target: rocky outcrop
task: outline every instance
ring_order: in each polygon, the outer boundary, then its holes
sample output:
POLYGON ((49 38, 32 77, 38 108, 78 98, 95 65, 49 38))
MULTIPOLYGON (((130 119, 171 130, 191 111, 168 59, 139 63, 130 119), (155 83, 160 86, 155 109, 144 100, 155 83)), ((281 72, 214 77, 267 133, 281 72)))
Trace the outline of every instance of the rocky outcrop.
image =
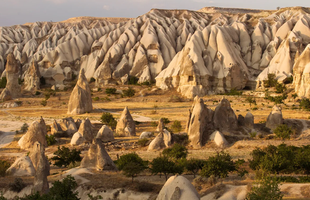
POLYGON ((196 96, 194 100, 193 105, 190 111, 189 116, 189 120, 187 123, 187 132, 189 137, 190 143, 193 147, 198 148, 202 146, 204 137, 208 137, 209 133, 210 132, 208 131, 213 129, 213 112, 212 110, 207 108, 202 99, 197 96, 196 96))
POLYGON ((92 104, 91 91, 85 75, 84 69, 81 69, 78 80, 70 96, 69 102, 68 105, 68 114, 72 114, 76 115, 77 114, 81 114, 92 111, 92 104))
POLYGON ((224 136, 221 132, 217 131, 216 131, 210 135, 210 140, 213 141, 214 141, 214 142, 218 147, 223 148, 227 147, 228 145, 228 143, 224 136))
POLYGON ((136 135, 135 124, 135 123, 129 111, 128 107, 125 107, 125 108, 122 113, 120 118, 117 123, 116 129, 116 133, 121 136, 134 136, 136 135))
POLYGON ((284 120, 282 115, 282 111, 281 107, 280 107, 276 105, 274 105, 271 112, 268 117, 266 123, 266 127, 272 130, 273 130, 279 126, 281 124, 283 124, 284 120))
POLYGON ((175 175, 175 176, 170 177, 166 182, 160 191, 156 199, 157 200, 199 200, 200 196, 194 187, 189 180, 182 176, 175 175))
POLYGON ((94 141, 91 145, 87 153, 81 162, 81 167, 88 168, 94 168, 101 171, 102 170, 117 170, 117 169, 114 163, 106 151, 104 145, 101 141, 101 140, 97 138, 94 141))
POLYGON ((12 96, 10 92, 6 87, 1 93, 0 95, 0 99, 1 101, 5 101, 12 100, 12 96))
POLYGON ((31 149, 36 141, 37 142, 38 142, 45 147, 47 147, 46 135, 47 133, 46 126, 44 120, 41 118, 40 122, 36 121, 33 122, 28 129, 28 131, 22 136, 18 142, 18 146, 19 145, 21 149, 31 149))
POLYGON ((164 148, 170 147, 172 143, 172 137, 170 132, 165 129, 164 128, 163 132, 159 133, 151 142, 149 145, 147 150, 150 151, 155 151, 160 150, 164 148))
POLYGON ((215 129, 222 131, 229 131, 236 130, 238 127, 238 120, 232 108, 231 107, 229 100, 223 98, 220 103, 216 108, 214 112, 213 121, 215 129))
POLYGON ((84 120, 83 120, 81 124, 80 125, 78 132, 82 135, 85 140, 85 142, 89 142, 91 143, 95 136, 93 132, 93 127, 89 119, 88 118, 84 120))
POLYGON ((96 136, 96 138, 98 138, 102 140, 104 142, 112 141, 114 140, 114 136, 112 130, 107 126, 105 125, 104 124, 98 132, 96 136))
POLYGON ((43 194, 47 193, 49 191, 49 187, 47 179, 47 177, 50 173, 50 166, 47 158, 45 155, 45 149, 43 145, 42 145, 38 142, 36 142, 33 147, 32 151, 29 156, 33 163, 36 170, 35 174, 33 191, 36 192, 43 194))
POLYGON ((65 132, 65 135, 68 137, 72 137, 74 133, 76 133, 78 130, 75 122, 73 118, 69 117, 70 118, 63 118, 59 123, 60 126, 63 132, 65 132))
POLYGON ((139 137, 139 139, 143 139, 147 138, 147 139, 152 137, 155 135, 151 132, 142 132, 139 137))
POLYGON ((63 133, 63 131, 60 125, 58 124, 56 120, 55 119, 51 126, 51 135, 56 135, 56 136, 64 134, 63 133))
POLYGON ((39 69, 37 64, 34 60, 32 63, 32 64, 25 73, 24 78, 24 83, 25 87, 24 89, 28 91, 35 91, 40 89, 40 77, 41 77, 39 69))
POLYGON ((158 122, 158 125, 156 131, 161 132, 162 132, 165 126, 164 125, 163 120, 161 117, 158 122))
POLYGON ((70 146, 77 146, 85 142, 85 140, 81 133, 77 132, 72 136, 71 140, 70 144, 72 145, 70 146))
POLYGON ((18 158, 17 158, 13 164, 6 170, 6 174, 8 175, 15 176, 34 176, 35 174, 35 169, 31 160, 28 156, 22 156, 18 158))
POLYGON ((20 69, 21 67, 19 61, 16 60, 14 55, 12 54, 14 53, 9 53, 7 57, 7 61, 5 69, 6 69, 6 77, 7 81, 5 90, 1 93, 6 93, 0 95, 2 97, 0 100, 4 101, 6 98, 8 101, 9 97, 9 94, 10 94, 12 98, 16 98, 20 96, 21 94, 21 87, 19 84, 20 69))
POLYGON ((248 112, 245 117, 244 120, 244 126, 250 129, 253 129, 254 127, 254 115, 250 112, 248 112))

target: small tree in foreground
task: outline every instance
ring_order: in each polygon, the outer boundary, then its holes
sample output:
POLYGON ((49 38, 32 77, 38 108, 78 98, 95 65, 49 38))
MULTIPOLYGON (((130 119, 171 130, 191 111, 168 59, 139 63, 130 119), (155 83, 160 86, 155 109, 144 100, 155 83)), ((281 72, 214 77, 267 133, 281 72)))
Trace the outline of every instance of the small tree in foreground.
POLYGON ((82 160, 81 155, 80 157, 81 152, 80 150, 74 149, 72 151, 68 148, 64 146, 63 145, 61 149, 60 148, 58 145, 58 150, 53 154, 57 155, 50 159, 56 162, 54 164, 59 167, 65 166, 65 167, 72 163, 73 165, 75 162, 79 162, 82 160))
POLYGON ((198 172, 198 171, 202 169, 205 163, 205 161, 200 159, 192 159, 194 158, 191 159, 186 161, 185 165, 185 169, 188 171, 193 173, 194 177, 195 179, 195 177, 198 172))
POLYGON ((250 192, 247 195, 247 200, 263 200, 261 199, 268 200, 281 200, 283 199, 283 195, 280 190, 278 185, 279 183, 276 178, 277 177, 273 177, 267 176, 268 177, 264 177, 260 182, 258 182, 257 186, 252 187, 250 192))
POLYGON ((104 112, 101 117, 100 119, 102 123, 109 126, 114 130, 117 124, 117 122, 111 113, 105 112, 104 112))
POLYGON ((169 159, 167 156, 160 156, 156 158, 150 163, 151 165, 151 170, 153 174, 158 174, 159 172, 160 176, 162 172, 165 176, 166 180, 168 179, 168 175, 171 174, 175 174, 179 173, 180 175, 183 171, 183 168, 180 166, 179 166, 174 162, 170 160, 169 159))
POLYGON ((124 175, 132 178, 132 183, 134 178, 135 177, 140 173, 147 168, 147 162, 143 161, 141 157, 135 153, 127 153, 129 154, 122 155, 116 162, 117 168, 122 171, 123 171, 124 175))

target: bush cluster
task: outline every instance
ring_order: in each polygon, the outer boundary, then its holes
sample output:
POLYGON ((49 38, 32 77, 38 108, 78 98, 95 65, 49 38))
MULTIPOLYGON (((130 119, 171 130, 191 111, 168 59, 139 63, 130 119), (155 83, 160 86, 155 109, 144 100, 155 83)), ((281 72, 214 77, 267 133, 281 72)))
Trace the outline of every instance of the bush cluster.
POLYGON ((286 144, 282 144, 278 146, 270 145, 263 149, 257 148, 251 152, 252 159, 248 161, 251 169, 256 170, 262 170, 268 173, 278 173, 276 174, 283 173, 287 174, 294 173, 299 173, 310 174, 310 162, 309 158, 310 154, 310 145, 304 146, 303 147, 287 146, 286 144))
POLYGON ((57 167, 62 167, 62 166, 66 167, 72 163, 73 164, 77 163, 75 162, 80 162, 82 159, 80 155, 82 151, 75 149, 70 150, 70 149, 64 146, 61 147, 63 148, 58 147, 58 150, 55 152, 53 153, 57 156, 55 156, 50 159, 54 161, 54 165, 59 166, 57 167))
POLYGON ((117 122, 111 113, 105 112, 104 112, 101 117, 100 119, 102 123, 109 126, 114 130, 117 124, 117 122))
POLYGON ((131 97, 135 95, 135 90, 130 87, 128 89, 124 90, 123 91, 123 96, 126 97, 131 97))
POLYGON ((115 88, 106 88, 105 93, 108 94, 116 94, 117 89, 115 88))

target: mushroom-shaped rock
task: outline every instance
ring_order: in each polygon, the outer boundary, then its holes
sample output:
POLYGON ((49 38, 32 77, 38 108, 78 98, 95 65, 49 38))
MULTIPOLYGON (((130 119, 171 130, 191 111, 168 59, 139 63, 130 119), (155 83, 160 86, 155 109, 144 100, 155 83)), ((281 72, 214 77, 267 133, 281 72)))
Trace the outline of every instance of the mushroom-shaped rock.
POLYGON ((276 128, 281 124, 283 124, 284 119, 283 121, 282 110, 281 112, 282 108, 276 105, 274 105, 271 112, 268 117, 266 123, 266 127, 272 130, 274 130, 276 128))
POLYGON ((35 174, 35 169, 31 160, 28 156, 23 156, 15 160, 15 162, 6 170, 6 174, 8 175, 17 176, 34 176, 35 174))
POLYGON ((81 133, 77 132, 76 132, 71 139, 70 145, 71 144, 73 146, 77 146, 85 142, 85 140, 81 133))
POLYGON ((28 69, 25 74, 24 78, 25 90, 31 91, 35 91, 40 89, 40 77, 41 77, 39 69, 37 64, 38 63, 33 60, 32 64, 28 69))
POLYGON ((92 111, 92 104, 91 91, 89 85, 85 76, 84 69, 81 69, 77 83, 72 92, 70 96, 69 102, 68 105, 68 114, 81 114, 92 111))
POLYGON ((46 147, 47 146, 46 135, 46 126, 44 121, 39 122, 35 121, 29 126, 28 130, 21 138, 18 142, 19 145, 21 149, 29 149, 33 147, 34 143, 38 141, 39 142, 44 146, 46 147))
POLYGON ((78 132, 82 135, 86 142, 92 142, 93 138, 94 140, 93 128, 91 123, 89 119, 88 118, 85 120, 83 120, 79 128, 78 132))
POLYGON ((34 181, 34 186, 33 188, 34 192, 39 192, 42 194, 44 194, 48 192, 49 188, 47 177, 50 173, 50 166, 46 156, 45 155, 45 151, 44 146, 43 146, 38 142, 37 141, 34 145, 33 149, 29 156, 32 161, 34 166, 36 170, 34 181))
POLYGON ((221 101, 221 102, 216 108, 214 112, 213 120, 215 129, 222 131, 223 130, 227 131, 236 130, 238 127, 238 121, 236 116, 232 108, 231 107, 229 100, 228 100, 224 98, 221 101))
POLYGON ((135 123, 129 111, 128 107, 125 107, 118 122, 117 123, 116 129, 116 133, 121 136, 134 136, 136 135, 135 124, 135 123))
POLYGON ((81 167, 88 168, 94 168, 98 170, 117 170, 117 169, 114 163, 106 151, 104 145, 101 141, 101 140, 97 138, 94 141, 91 145, 87 153, 81 162, 81 167))
POLYGON ((151 132, 142 132, 140 135, 139 139, 149 138, 153 137, 154 134, 151 132))
POLYGON ((221 132, 217 131, 215 131, 215 132, 211 134, 210 139, 211 140, 213 140, 218 147, 222 148, 227 147, 228 143, 224 136, 221 132))
POLYGON ((104 124, 98 132, 96 138, 98 138, 105 142, 112 141, 114 140, 114 136, 112 130, 107 126, 105 125, 104 124))
POLYGON ((191 184, 189 180, 182 176, 178 176, 176 175, 171 177, 166 181, 166 182, 159 193, 156 199, 157 200, 199 200, 200 196, 193 185, 191 184))
POLYGON ((1 92, 0 96, 0 100, 3 101, 13 100, 12 99, 12 97, 10 91, 6 88, 1 92))
POLYGON ((18 80, 20 73, 20 64, 15 58, 13 54, 14 53, 9 53, 7 57, 6 70, 6 77, 7 81, 6 88, 9 90, 12 97, 13 98, 19 97, 21 94, 21 87, 19 84, 18 80))
POLYGON ((246 126, 248 128, 253 129, 254 127, 254 115, 250 112, 248 112, 245 117, 244 120, 244 126, 246 126))
POLYGON ((163 118, 160 118, 158 122, 158 125, 156 131, 161 132, 163 131, 164 127, 163 118))
POLYGON ((169 147, 170 145, 171 147, 171 139, 172 141, 171 133, 164 129, 164 131, 158 134, 151 142, 148 147, 148 151, 154 151, 169 147))
POLYGON ((189 120, 187 123, 187 127, 189 139, 192 142, 190 143, 194 148, 198 148, 202 146, 203 141, 203 137, 206 137, 208 134, 208 130, 209 130, 213 128, 212 121, 213 116, 213 112, 212 110, 207 108, 202 99, 196 96, 194 99, 194 102, 191 110, 189 113, 189 120))

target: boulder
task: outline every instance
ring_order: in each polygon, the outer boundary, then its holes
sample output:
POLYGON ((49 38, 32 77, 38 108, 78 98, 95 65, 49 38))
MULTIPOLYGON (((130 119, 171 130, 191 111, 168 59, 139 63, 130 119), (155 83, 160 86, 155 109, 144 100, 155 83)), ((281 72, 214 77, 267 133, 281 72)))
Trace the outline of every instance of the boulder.
POLYGON ((33 163, 36 170, 35 176, 34 179, 34 183, 33 192, 38 192, 42 194, 44 194, 48 193, 49 189, 49 185, 47 179, 47 177, 50 173, 50 166, 47 158, 45 155, 45 149, 43 145, 42 145, 38 142, 37 141, 34 145, 33 149, 29 156, 33 163))
POLYGON ((6 170, 6 174, 8 175, 15 176, 34 176, 35 174, 35 169, 31 160, 28 156, 22 156, 15 160, 15 162, 6 170))
POLYGON ((189 120, 187 123, 187 132, 189 137, 190 143, 194 148, 200 148, 203 144, 203 138, 208 136, 210 134, 207 132, 213 128, 212 122, 213 116, 213 112, 212 110, 207 108, 202 99, 197 96, 194 98, 194 102, 193 105, 189 114, 189 120))
POLYGON ((200 200, 200 196, 194 187, 189 180, 182 176, 175 175, 175 176, 170 177, 166 182, 160 191, 156 199, 157 200, 200 200))
POLYGON ((6 88, 1 92, 0 97, 0 101, 4 101, 3 102, 5 101, 12 100, 12 97, 10 91, 6 88))
POLYGON ((93 140, 95 141, 91 145, 87 153, 84 157, 81 162, 81 167, 86 168, 94 168, 98 170, 117 170, 117 169, 114 163, 106 151, 104 145, 98 137, 97 139, 93 140))
POLYGON ((155 135, 151 132, 142 132, 140 135, 139 139, 142 139, 147 138, 147 139, 152 137, 155 135))
POLYGON ((81 69, 78 80, 70 96, 70 97, 68 105, 68 114, 81 114, 92 111, 92 104, 91 91, 89 85, 85 76, 84 69, 81 69))
POLYGON ((148 147, 147 151, 153 151, 160 150, 167 147, 171 146, 172 139, 171 135, 172 134, 165 129, 164 130, 164 131, 158 134, 151 142, 148 147))
POLYGON ((117 123, 116 129, 116 133, 121 136, 134 136, 136 135, 135 124, 135 123, 129 111, 128 107, 125 107, 125 108, 122 113, 120 118, 117 123))
POLYGON ((282 114, 281 107, 280 107, 276 105, 274 105, 271 112, 268 117, 266 123, 266 127, 272 130, 273 130, 279 126, 281 124, 283 124, 284 120, 282 114))
POLYGON ((221 148, 224 148, 228 146, 228 143, 224 136, 221 132, 217 131, 216 131, 210 135, 210 140, 214 141, 217 146, 221 148))
POLYGON ((35 142, 39 142, 45 147, 47 147, 46 134, 47 134, 46 127, 44 120, 41 118, 40 122, 36 121, 33 122, 28 129, 28 130, 21 138, 18 142, 19 145, 21 149, 28 149, 32 148, 35 142))
POLYGON ((28 69, 25 74, 24 79, 24 83, 25 87, 24 89, 28 91, 36 91, 40 89, 40 77, 41 77, 39 69, 37 64, 38 63, 33 60, 32 64, 28 69))
POLYGON ((112 141, 114 140, 114 136, 112 130, 107 126, 105 125, 104 124, 98 132, 96 138, 98 138, 102 140, 104 142, 112 141))
POLYGON ((71 139, 71 143, 70 141, 71 146, 77 146, 85 142, 85 140, 81 133, 77 132, 76 132, 71 139))
POLYGON ((73 118, 69 117, 70 118, 63 118, 59 123, 59 124, 64 132, 66 133, 66 136, 70 137, 74 136, 72 135, 78 131, 78 130, 76 126, 76 124, 73 118))
POLYGON ((238 128, 238 121, 236 116, 232 108, 231 107, 229 100, 228 100, 223 97, 220 103, 216 108, 214 112, 213 121, 215 129, 222 131, 227 131, 229 132, 238 128))
POLYGON ((93 133, 93 128, 91 123, 89 119, 88 118, 84 120, 83 120, 79 128, 78 132, 82 135, 85 140, 85 142, 92 142, 92 141, 94 138, 95 137, 93 133))
POLYGON ((63 131, 61 127, 57 122, 55 119, 51 126, 51 134, 54 135, 58 135, 56 136, 61 135, 63 134, 63 131))
POLYGON ((254 127, 254 115, 250 112, 248 112, 245 117, 244 120, 244 126, 250 129, 253 129, 254 127))

